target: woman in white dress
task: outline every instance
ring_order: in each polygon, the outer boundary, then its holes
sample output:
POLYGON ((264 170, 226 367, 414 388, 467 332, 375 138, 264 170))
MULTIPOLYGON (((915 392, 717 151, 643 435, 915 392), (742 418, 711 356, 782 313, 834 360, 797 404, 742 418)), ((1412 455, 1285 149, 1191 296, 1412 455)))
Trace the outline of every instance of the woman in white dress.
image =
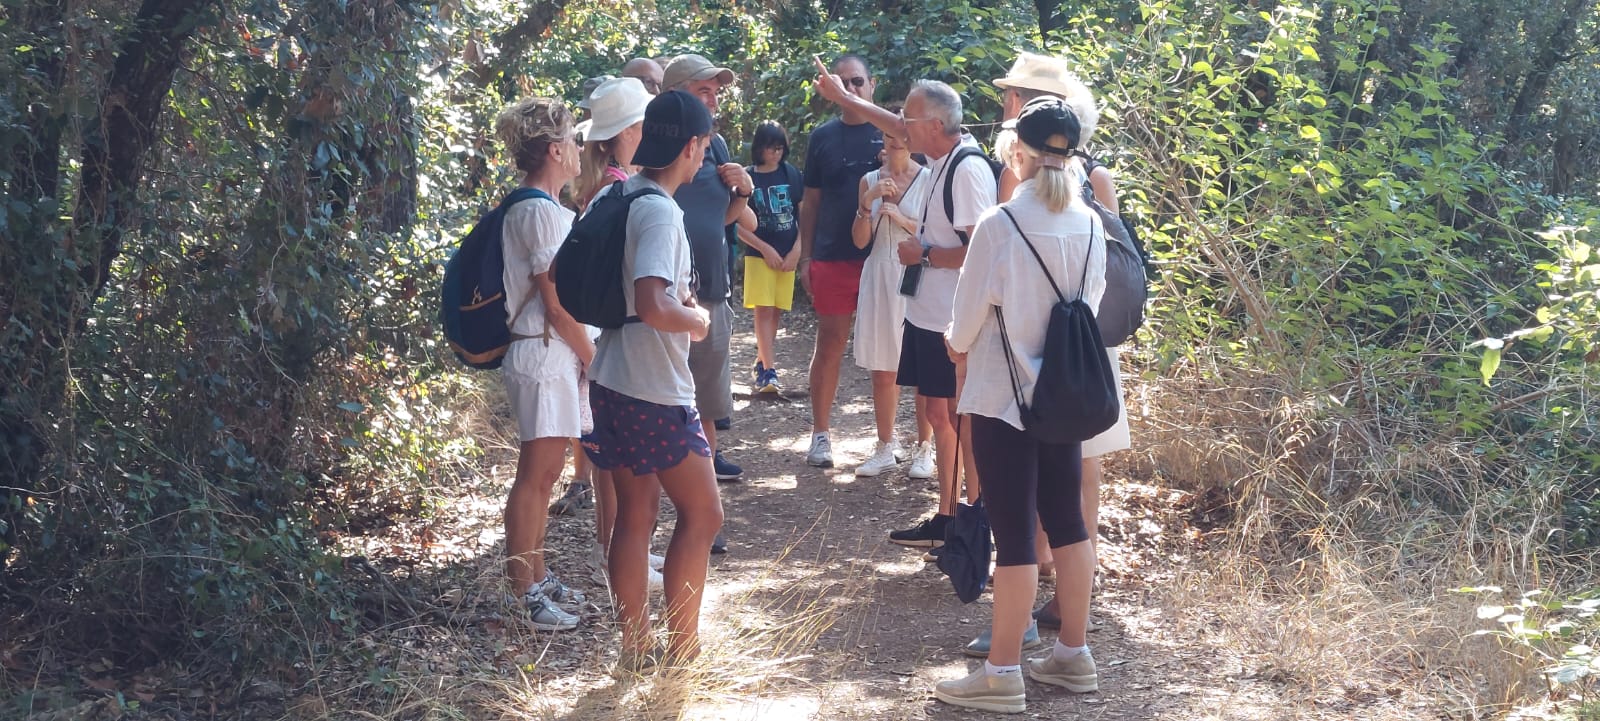
MULTIPOLYGON (((854 353, 856 364, 870 372, 878 438, 873 455, 856 470, 856 476, 871 477, 892 469, 904 456, 894 430, 900 391, 896 383, 906 299, 898 292, 904 270, 894 251, 900 241, 915 234, 925 195, 923 184, 928 182, 928 171, 911 158, 905 138, 884 134, 883 167, 865 174, 860 184, 860 205, 851 231, 857 248, 873 247, 861 277, 854 331, 854 353)), ((930 427, 923 421, 920 407, 917 412, 918 444, 913 453, 911 478, 932 478, 934 467, 930 427)))

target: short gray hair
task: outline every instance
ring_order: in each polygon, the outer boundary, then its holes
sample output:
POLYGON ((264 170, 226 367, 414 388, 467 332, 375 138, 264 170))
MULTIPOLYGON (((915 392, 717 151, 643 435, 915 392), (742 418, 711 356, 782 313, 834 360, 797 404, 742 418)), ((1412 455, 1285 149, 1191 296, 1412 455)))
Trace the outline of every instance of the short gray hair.
POLYGON ((946 135, 951 136, 959 135, 961 131, 963 113, 962 100, 952 87, 942 81, 923 79, 914 83, 909 94, 920 93, 936 110, 931 117, 942 121, 946 135))

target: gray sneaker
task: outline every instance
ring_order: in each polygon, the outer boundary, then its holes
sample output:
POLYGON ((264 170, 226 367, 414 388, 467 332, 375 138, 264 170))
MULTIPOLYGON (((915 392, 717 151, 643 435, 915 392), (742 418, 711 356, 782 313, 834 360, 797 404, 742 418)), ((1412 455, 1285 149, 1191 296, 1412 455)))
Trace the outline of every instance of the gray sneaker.
MULTIPOLYGON (((989 657, 992 639, 992 628, 984 631, 963 648, 963 653, 969 657, 984 658, 989 657)), ((1034 649, 1042 644, 1036 623, 1030 623, 1025 632, 1022 641, 1022 650, 1034 649)))
POLYGON ((812 443, 806 457, 806 463, 812 467, 833 468, 830 439, 825 435, 813 435, 812 443))
POLYGON ((1058 660, 1053 653, 1041 659, 1029 661, 1026 665, 1027 675, 1036 681, 1062 687, 1075 693, 1090 693, 1098 690, 1097 673, 1095 663, 1090 653, 1086 651, 1066 661, 1058 660))
POLYGON ((550 631, 560 631, 576 629, 580 618, 563 610, 536 586, 522 596, 521 601, 528 614, 531 625, 537 630, 550 631))
POLYGON ((1004 713, 1020 713, 1026 710, 1024 681, 1021 673, 990 677, 982 667, 962 679, 940 682, 935 685, 935 697, 940 701, 962 707, 1004 713))
POLYGON ((568 607, 580 606, 586 602, 586 596, 582 593, 564 585, 557 578, 553 572, 547 572, 546 578, 538 584, 538 590, 547 597, 557 603, 568 607))

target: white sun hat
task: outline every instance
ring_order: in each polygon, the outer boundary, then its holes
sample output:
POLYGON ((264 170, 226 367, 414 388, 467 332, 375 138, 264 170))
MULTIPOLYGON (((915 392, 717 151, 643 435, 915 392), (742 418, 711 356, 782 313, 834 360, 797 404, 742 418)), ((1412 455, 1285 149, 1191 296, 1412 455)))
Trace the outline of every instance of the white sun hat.
POLYGON ((611 139, 630 126, 641 121, 644 117, 646 107, 653 97, 638 79, 630 77, 608 79, 600 84, 586 99, 592 117, 577 128, 586 142, 611 139))

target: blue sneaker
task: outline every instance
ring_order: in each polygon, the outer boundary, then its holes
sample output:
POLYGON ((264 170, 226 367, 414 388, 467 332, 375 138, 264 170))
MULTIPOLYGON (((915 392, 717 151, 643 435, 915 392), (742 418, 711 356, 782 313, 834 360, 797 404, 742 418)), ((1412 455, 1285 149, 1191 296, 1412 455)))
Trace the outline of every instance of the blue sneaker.
POLYGON ((766 369, 761 361, 757 360, 752 368, 752 378, 755 383, 759 385, 763 376, 767 369, 766 369))
POLYGON ((761 372, 756 382, 756 392, 764 394, 775 395, 781 392, 781 387, 779 383, 777 370, 772 368, 766 368, 761 372))
POLYGON ((717 481, 722 482, 739 480, 742 475, 742 468, 726 459, 720 451, 714 453, 714 470, 717 481))

